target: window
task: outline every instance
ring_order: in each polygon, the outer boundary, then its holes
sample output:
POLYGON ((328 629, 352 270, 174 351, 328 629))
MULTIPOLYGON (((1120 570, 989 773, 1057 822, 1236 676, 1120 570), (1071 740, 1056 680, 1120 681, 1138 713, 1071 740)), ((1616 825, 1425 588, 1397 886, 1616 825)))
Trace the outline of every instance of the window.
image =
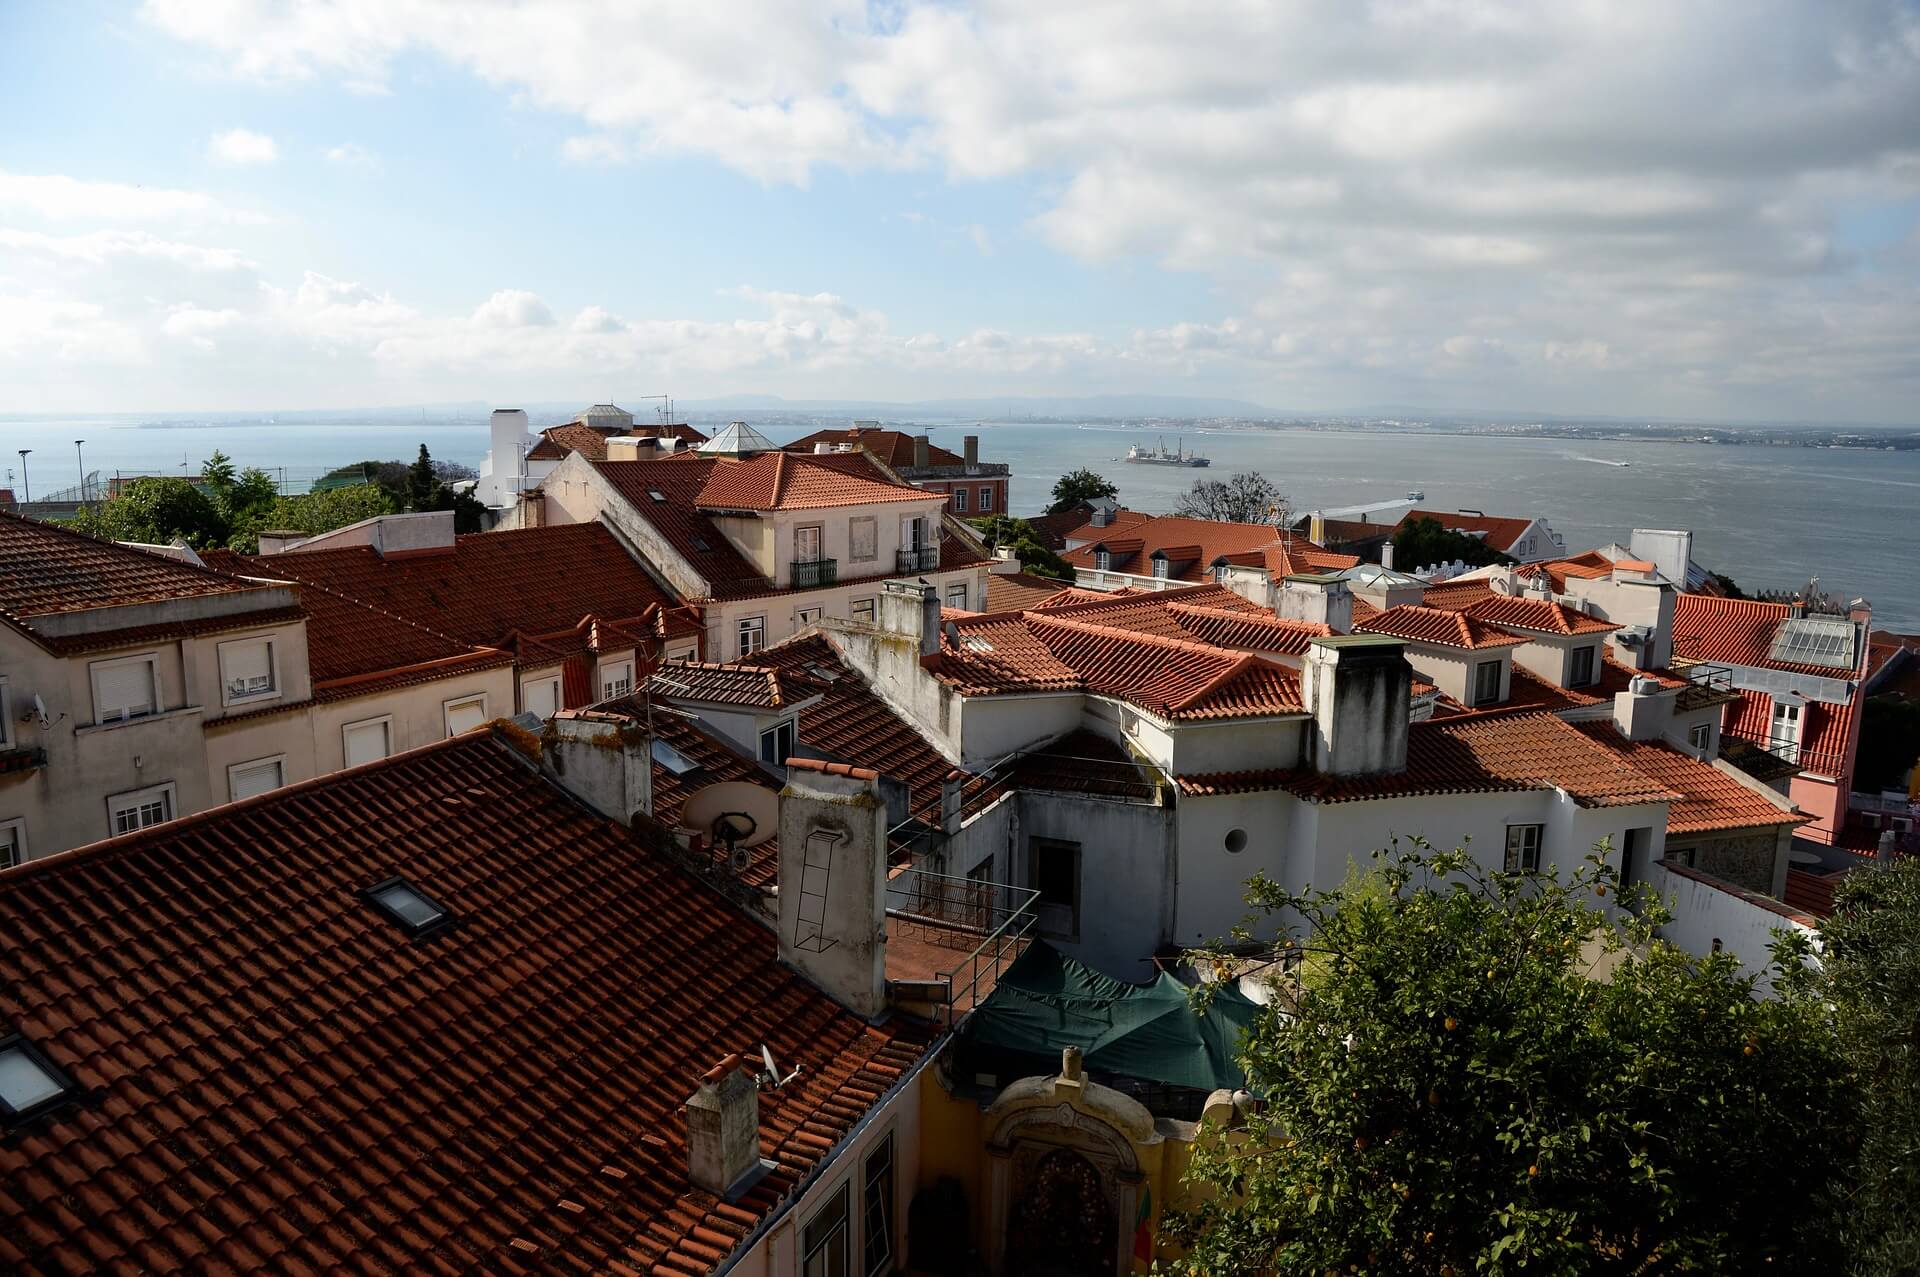
POLYGON ((850 538, 849 559, 855 561, 870 561, 878 558, 877 543, 877 519, 873 517, 856 517, 850 520, 849 529, 850 538))
POLYGON ((759 756, 762 762, 775 766, 783 767, 789 758, 794 757, 795 739, 795 720, 787 720, 761 732, 759 756))
POLYGON ((994 508, 994 489, 990 486, 981 486, 978 491, 979 496, 978 509, 980 513, 991 513, 994 508))
POLYGON ((951 498, 955 512, 963 514, 968 512, 968 494, 967 489, 958 487, 952 490, 951 498))
POLYGON ((819 607, 800 608, 796 612, 796 621, 797 627, 802 628, 815 624, 819 621, 823 611, 819 607))
POLYGON ((390 728, 391 716, 344 725, 343 729, 344 767, 351 767, 383 759, 390 754, 390 728))
POLYGON ((531 713, 544 720, 552 717, 562 706, 562 683, 558 676, 524 680, 522 687, 522 703, 525 711, 531 713))
POLYGON ((222 643, 218 647, 218 659, 222 684, 222 705, 229 705, 271 697, 277 690, 275 671, 275 643, 270 639, 256 638, 222 643))
POLYGON ((849 1277, 848 1184, 842 1183, 829 1199, 805 1225, 802 1237, 802 1277, 849 1277))
POLYGON ((373 904, 410 935, 417 936, 443 926, 451 921, 452 916, 446 909, 404 878, 397 877, 364 890, 362 894, 373 904))
POLYGON ((1500 699, 1501 679, 1501 661, 1488 661, 1476 665, 1474 671, 1473 705, 1477 706, 1495 703, 1500 699))
POLYGON ((228 768, 230 801, 237 801, 279 788, 284 784, 284 755, 234 765, 228 768))
POLYGON ((1689 729, 1688 740, 1691 747, 1704 752, 1710 748, 1712 729, 1711 724, 1701 723, 1693 726, 1689 729))
POLYGON ((795 527, 795 562, 810 563, 821 561, 822 553, 823 531, 820 525, 795 527))
POLYGON ((0 869, 6 869, 22 863, 26 860, 25 822, 21 819, 17 819, 0 823, 0 869))
POLYGON ((668 741, 655 736, 650 745, 650 753, 653 761, 675 776, 684 776, 699 769, 699 764, 682 753, 668 741))
POLYGON ((1582 647, 1572 651, 1568 687, 1581 687, 1594 683, 1597 649, 1593 647, 1582 647))
POLYGON ((1158 579, 1165 579, 1169 576, 1170 560, 1163 556, 1155 555, 1152 560, 1152 575, 1158 579))
POLYGON ((0 1038, 0 1121, 10 1124, 28 1119, 65 1099, 73 1089, 73 1083, 23 1034, 13 1033, 0 1038))
POLYGON ((447 736, 456 736, 479 727, 487 721, 485 696, 481 695, 446 701, 443 706, 447 736))
POLYGON ((1507 872, 1537 872, 1539 868, 1540 851, 1544 826, 1539 824, 1507 825, 1505 856, 1505 868, 1507 872))
POLYGON ((926 543, 926 519, 918 516, 902 520, 902 531, 901 536, 903 548, 914 549, 922 548, 926 543))
POLYGON ((156 657, 149 655, 95 663, 91 667, 96 723, 122 721, 158 712, 159 704, 156 657))
POLYGON ((953 609, 964 611, 968 609, 968 595, 966 583, 962 582, 949 585, 947 589, 946 606, 953 609))
POLYGON ((115 836, 134 832, 172 819, 174 814, 174 786, 169 783, 109 797, 110 834, 115 836))
POLYGON ((667 498, 664 493, 656 488, 648 488, 648 495, 654 502, 661 503, 665 502, 667 498))
POLYGON ((1110 554, 1105 548, 1095 550, 1095 565, 1098 570, 1104 571, 1110 569, 1111 559, 1110 554))
POLYGON ((1771 738, 1771 752, 1785 762, 1798 763, 1801 719, 1801 705, 1776 701, 1773 708, 1771 738))
POLYGON ((1070 940, 1078 939, 1081 845, 1073 842, 1037 837, 1030 840, 1033 869, 1033 886, 1041 893, 1037 902, 1038 922, 1043 933, 1070 940))
POLYGON ((1248 843, 1248 835, 1244 829, 1235 827, 1225 835, 1223 842, 1226 851, 1233 855, 1243 852, 1248 843))
POLYGON ((761 650, 765 647, 765 616, 754 616, 741 618, 737 624, 737 656, 743 658, 761 650))
POLYGON ((864 1226, 863 1271, 870 1277, 876 1277, 892 1270, 894 1231, 894 1179, 893 1134, 889 1132, 866 1159, 864 1171, 864 1226))
POLYGON ((870 623, 875 622, 876 608, 876 599, 871 597, 853 599, 851 603, 851 614, 853 619, 870 623))
POLYGON ((629 660, 606 662, 602 664, 600 673, 601 689, 600 699, 604 700, 627 695, 633 690, 634 662, 629 660))

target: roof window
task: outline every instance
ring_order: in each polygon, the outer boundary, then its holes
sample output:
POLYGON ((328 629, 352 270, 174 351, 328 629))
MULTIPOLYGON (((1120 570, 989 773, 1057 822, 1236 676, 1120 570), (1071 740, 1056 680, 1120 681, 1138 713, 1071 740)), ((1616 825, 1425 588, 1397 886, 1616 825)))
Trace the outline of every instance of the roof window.
POLYGON ((27 1119, 68 1098, 75 1088, 72 1082, 23 1035, 16 1033, 0 1038, 0 1122, 13 1123, 27 1119))
POLYGON ((698 535, 691 535, 689 538, 689 543, 695 551, 703 552, 707 552, 711 550, 709 543, 702 537, 698 535))
POLYGON ((683 776, 699 769, 699 764, 690 759, 667 741, 656 737, 652 741, 650 750, 653 760, 676 776, 683 776))
POLYGON ((649 489, 648 494, 653 501, 658 502, 665 502, 667 498, 664 493, 657 489, 649 489))
POLYGON ((452 915, 441 905, 403 878, 396 877, 364 890, 365 897, 410 935, 420 936, 452 922, 452 915))

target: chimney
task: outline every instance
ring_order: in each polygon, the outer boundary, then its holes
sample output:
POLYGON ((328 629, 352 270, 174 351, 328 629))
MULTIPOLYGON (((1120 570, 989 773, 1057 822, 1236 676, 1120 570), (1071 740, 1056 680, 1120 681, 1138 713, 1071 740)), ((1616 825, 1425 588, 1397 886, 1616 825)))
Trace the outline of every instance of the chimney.
POLYGON ((1636 559, 1650 562, 1658 573, 1678 587, 1685 588, 1691 557, 1693 535, 1690 530, 1635 529, 1630 532, 1629 547, 1636 559))
POLYGON ((1335 574, 1292 574, 1285 577, 1275 605, 1276 614, 1282 618, 1324 624, 1340 635, 1351 632, 1353 595, 1346 581, 1335 574))
POLYGON ((978 464, 978 436, 974 435, 963 436, 963 456, 966 465, 970 467, 978 464))
POLYGON ((922 659, 940 651, 941 639, 940 604, 936 585, 915 580, 894 579, 883 582, 879 602, 878 624, 882 631, 916 639, 922 659))
POLYGON ((1663 686, 1655 680, 1644 676, 1636 676, 1631 679, 1627 690, 1615 694, 1613 702, 1613 723, 1622 736, 1631 741, 1648 741, 1660 739, 1671 724, 1674 706, 1674 698, 1662 696, 1663 686))
POLYGON ((930 443, 927 435, 916 435, 913 440, 913 465, 917 468, 927 468, 930 463, 930 443))
POLYGON ((816 455, 825 454, 831 454, 835 452, 836 446, 834 442, 825 440, 820 440, 815 443, 813 447, 813 451, 816 455))
POLYGON ((606 439, 606 460, 614 461, 650 460, 656 455, 659 444, 656 439, 644 437, 617 436, 606 439))
POLYGON ((528 415, 523 409, 494 409, 490 418, 490 443, 489 460, 492 474, 496 481, 517 478, 525 473, 524 456, 530 441, 528 415))
POLYGON ((704 1075, 700 1085, 686 1105, 689 1177, 695 1186, 728 1199, 736 1198, 773 1165, 760 1159, 756 1076, 745 1069, 739 1054, 732 1054, 704 1075))
POLYGON ((1395 546, 1390 538, 1382 543, 1380 550, 1380 565, 1385 568, 1394 569, 1395 546))
POLYGON ((1305 708, 1312 717, 1309 763, 1326 775, 1359 775, 1405 771, 1410 713, 1411 669, 1404 656, 1404 641, 1387 636, 1362 634, 1313 639, 1301 677, 1305 708))
POLYGON ((543 774, 603 816, 629 826, 636 814, 651 814, 652 747, 643 725, 624 715, 585 709, 559 711, 547 724, 541 737, 540 766, 543 774))
POLYGON ((833 998, 863 1017, 876 1018, 886 1007, 886 954, 887 812, 878 774, 870 769, 792 758, 781 795, 777 902, 780 957, 833 998))
POLYGON ((1091 526, 1104 528, 1111 525, 1114 507, 1112 503, 1104 499, 1100 499, 1093 503, 1091 515, 1091 526))
POLYGON ((283 553, 308 538, 311 534, 295 530, 272 530, 259 532, 257 553, 263 557, 283 553))

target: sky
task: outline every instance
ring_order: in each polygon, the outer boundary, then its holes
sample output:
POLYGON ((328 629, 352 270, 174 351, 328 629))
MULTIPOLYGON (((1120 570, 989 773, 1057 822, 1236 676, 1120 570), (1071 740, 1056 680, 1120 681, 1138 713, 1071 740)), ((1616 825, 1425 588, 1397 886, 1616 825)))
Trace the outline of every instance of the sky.
POLYGON ((751 0, 699 5, 608 0, 517 4, 406 0, 68 0, 0 9, 0 413, 169 412, 743 394, 881 399, 1142 393, 1239 397, 1284 412, 1352 412, 1374 406, 1753 420, 1920 422, 1920 2, 1834 0, 1526 0, 1211 0, 1196 4, 751 0))

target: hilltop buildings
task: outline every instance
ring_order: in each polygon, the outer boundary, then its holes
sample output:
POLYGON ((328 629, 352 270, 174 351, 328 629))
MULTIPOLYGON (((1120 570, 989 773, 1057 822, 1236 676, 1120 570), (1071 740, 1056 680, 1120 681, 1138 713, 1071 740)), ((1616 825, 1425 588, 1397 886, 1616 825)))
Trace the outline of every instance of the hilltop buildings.
POLYGON ((819 430, 786 446, 788 451, 805 454, 819 454, 834 450, 860 450, 882 463, 890 474, 925 490, 948 495, 951 512, 962 517, 1008 513, 1009 465, 979 460, 977 435, 964 436, 962 455, 932 444, 927 436, 882 429, 877 422, 857 421, 850 428, 819 430))

